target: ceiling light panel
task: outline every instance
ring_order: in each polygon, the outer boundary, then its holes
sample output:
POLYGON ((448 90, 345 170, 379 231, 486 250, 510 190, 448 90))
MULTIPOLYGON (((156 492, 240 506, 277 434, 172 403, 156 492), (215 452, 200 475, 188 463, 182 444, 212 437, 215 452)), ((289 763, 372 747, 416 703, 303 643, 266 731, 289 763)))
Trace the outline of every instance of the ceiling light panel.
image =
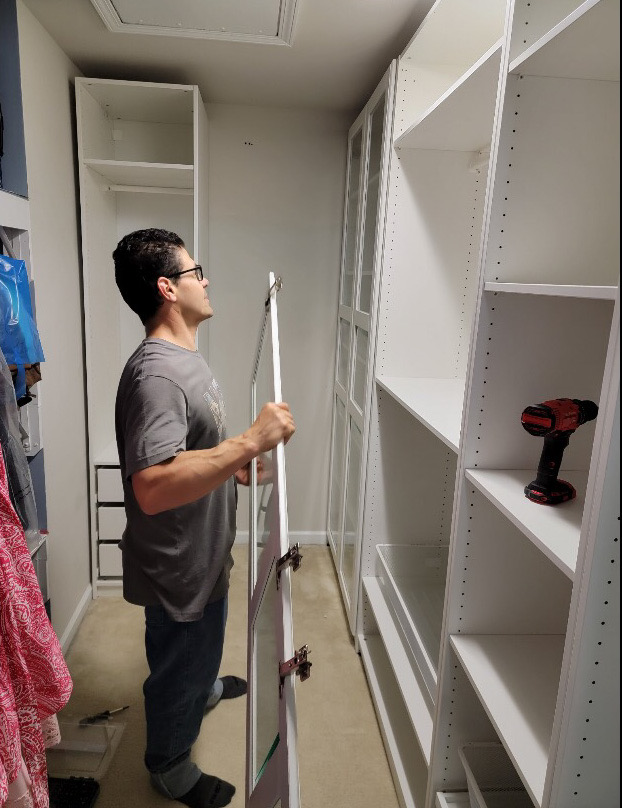
POLYGON ((291 45, 297 0, 91 0, 96 9, 109 29, 114 32, 212 39, 291 45))

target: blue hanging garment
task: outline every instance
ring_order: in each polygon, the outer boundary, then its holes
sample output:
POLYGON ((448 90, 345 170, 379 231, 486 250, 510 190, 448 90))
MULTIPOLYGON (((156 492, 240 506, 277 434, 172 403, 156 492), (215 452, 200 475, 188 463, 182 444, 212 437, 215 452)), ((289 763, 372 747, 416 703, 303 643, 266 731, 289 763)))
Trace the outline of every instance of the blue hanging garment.
POLYGON ((24 366, 41 362, 45 359, 36 325, 34 321, 26 266, 23 260, 0 255, 0 348, 7 363, 18 367, 16 394, 18 399, 26 393, 24 366))

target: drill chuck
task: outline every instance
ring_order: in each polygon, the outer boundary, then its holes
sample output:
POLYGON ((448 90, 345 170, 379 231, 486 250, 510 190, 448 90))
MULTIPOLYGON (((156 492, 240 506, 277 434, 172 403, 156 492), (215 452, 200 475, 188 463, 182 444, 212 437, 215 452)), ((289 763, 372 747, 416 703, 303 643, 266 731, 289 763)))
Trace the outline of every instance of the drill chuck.
POLYGON ((598 411, 598 406, 590 400, 566 399, 557 399, 526 407, 522 414, 521 422, 525 430, 536 436, 543 436, 556 432, 572 432, 580 425, 596 418, 598 411))

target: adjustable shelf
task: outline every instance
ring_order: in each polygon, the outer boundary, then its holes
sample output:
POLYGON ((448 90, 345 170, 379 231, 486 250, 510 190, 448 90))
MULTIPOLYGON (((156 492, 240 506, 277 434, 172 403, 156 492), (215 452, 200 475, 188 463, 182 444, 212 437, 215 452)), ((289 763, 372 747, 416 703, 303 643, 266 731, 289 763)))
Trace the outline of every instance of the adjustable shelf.
POLYGON ((566 78, 577 78, 603 80, 619 80, 619 69, 618 34, 620 23, 620 0, 587 0, 566 17, 555 25, 529 47, 512 58, 509 69, 511 73, 517 74, 566 78))
POLYGON ((556 507, 542 506, 527 499, 524 494, 524 487, 535 478, 535 470, 492 470, 466 469, 465 477, 491 502, 561 570, 572 580, 575 572, 580 537, 588 473, 583 471, 568 471, 561 474, 567 476, 577 490, 577 498, 556 507))
POLYGON ((602 286, 551 284, 495 282, 489 281, 484 284, 484 291, 514 294, 535 295, 540 295, 558 297, 568 297, 599 300, 615 300, 618 287, 614 286, 602 286))
POLYGON ((136 185, 136 190, 146 190, 158 188, 170 190, 187 189, 191 194, 194 183, 194 166, 188 165, 139 162, 111 160, 84 159, 84 164, 117 186, 123 185, 128 187, 128 190, 135 190, 131 187, 136 185))
POLYGON ((457 453, 459 447, 465 383, 464 379, 424 379, 377 376, 376 382, 399 403, 451 449, 457 453))
POLYGON ((435 808, 470 808, 471 803, 467 792, 437 792, 435 799, 435 808))
POLYGON ((157 84, 147 82, 87 78, 79 81, 111 119, 136 121, 193 125, 193 85, 157 84))
POLYGON ((400 545, 386 544, 376 546, 378 558, 377 574, 383 596, 394 612, 433 702, 436 698, 437 680, 448 556, 448 547, 420 545, 400 545))
POLYGON ((396 140, 394 144, 396 148, 428 149, 455 151, 476 152, 490 141, 495 108, 496 90, 499 78, 501 51, 501 40, 488 51, 396 140))
POLYGON ((433 725, 432 709, 416 676, 390 611, 386 603, 378 580, 373 577, 363 577, 363 584, 365 592, 394 673, 420 748, 427 765, 430 761, 433 725))
POLYGON ((450 642, 467 675, 536 806, 542 806, 545 781, 565 638, 557 635, 516 635, 512 636, 494 635, 450 635, 450 642))
POLYGON ((461 0, 437 0, 404 52, 402 58, 429 65, 454 65, 460 67, 458 75, 468 69, 503 33, 506 4, 504 0, 480 0, 475 4, 461 0))

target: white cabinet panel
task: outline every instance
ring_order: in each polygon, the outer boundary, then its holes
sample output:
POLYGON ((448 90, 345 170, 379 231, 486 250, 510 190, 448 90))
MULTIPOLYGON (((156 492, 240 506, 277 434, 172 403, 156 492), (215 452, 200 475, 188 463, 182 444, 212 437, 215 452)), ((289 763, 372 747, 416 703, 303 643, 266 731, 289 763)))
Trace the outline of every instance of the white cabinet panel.
POLYGON ((122 577, 122 556, 121 551, 116 543, 100 543, 98 548, 99 552, 99 572, 102 577, 122 577))
POLYGON ((116 502, 123 503, 124 499, 120 468, 97 468, 97 498, 98 502, 116 502))
POLYGON ((98 522, 99 526, 98 535, 99 541, 119 541, 126 526, 126 518, 124 506, 103 506, 98 508, 98 522))

